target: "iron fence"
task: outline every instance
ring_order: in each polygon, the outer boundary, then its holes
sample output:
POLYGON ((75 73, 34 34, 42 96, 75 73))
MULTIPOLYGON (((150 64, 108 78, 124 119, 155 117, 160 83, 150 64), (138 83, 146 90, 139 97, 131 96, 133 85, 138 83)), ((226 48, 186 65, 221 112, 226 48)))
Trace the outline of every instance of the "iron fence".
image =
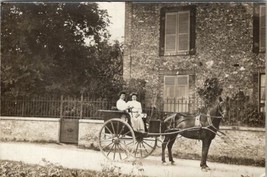
POLYGON ((88 97, 82 97, 84 96, 78 97, 63 96, 59 97, 37 97, 29 99, 25 98, 14 99, 2 98, 1 101, 1 116, 10 116, 33 117, 53 117, 58 118, 62 117, 66 118, 89 119, 101 119, 101 116, 98 110, 103 109, 109 109, 116 103, 103 99, 92 99, 88 97))
MULTIPOLYGON (((53 96, 49 97, 37 97, 29 99, 23 98, 18 99, 2 98, 1 101, 1 115, 4 116, 33 117, 53 117, 57 118, 63 117, 67 118, 84 119, 102 119, 101 114, 98 110, 103 109, 109 110, 116 105, 115 101, 111 101, 106 99, 94 99, 90 97, 86 97, 82 96, 78 97, 62 96, 53 96)), ((265 116, 263 113, 259 113, 256 105, 248 102, 245 103, 229 100, 227 104, 228 104, 228 115, 223 119, 222 123, 223 125, 240 126, 261 127, 265 127, 265 116)), ((149 107, 143 108, 143 111, 148 114, 149 117, 155 119, 162 119, 166 115, 175 112, 182 112, 192 114, 205 113, 204 107, 204 103, 199 99, 193 98, 187 99, 181 98, 183 99, 168 99, 164 100, 162 109, 156 109, 149 107)))

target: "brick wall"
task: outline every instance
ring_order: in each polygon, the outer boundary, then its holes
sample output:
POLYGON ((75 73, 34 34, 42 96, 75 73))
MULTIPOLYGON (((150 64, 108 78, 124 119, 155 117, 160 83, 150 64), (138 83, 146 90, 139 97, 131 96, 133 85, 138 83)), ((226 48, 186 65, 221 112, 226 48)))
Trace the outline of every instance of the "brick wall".
POLYGON ((207 78, 216 77, 222 82, 224 91, 222 95, 231 97, 240 90, 244 91, 246 95, 250 97, 253 102, 258 102, 258 72, 264 72, 265 53, 256 54, 252 52, 253 44, 253 3, 202 3, 196 4, 196 54, 192 55, 170 56, 159 56, 160 25, 160 10, 164 7, 173 7, 191 5, 187 3, 138 3, 126 2, 126 10, 125 15, 126 19, 125 32, 124 72, 124 79, 128 80, 131 78, 141 78, 147 80, 146 90, 147 88, 146 99, 147 105, 157 104, 161 105, 160 101, 163 95, 162 79, 165 74, 186 74, 195 75, 195 86, 200 87, 207 78), (234 64, 240 64, 236 68, 234 64))

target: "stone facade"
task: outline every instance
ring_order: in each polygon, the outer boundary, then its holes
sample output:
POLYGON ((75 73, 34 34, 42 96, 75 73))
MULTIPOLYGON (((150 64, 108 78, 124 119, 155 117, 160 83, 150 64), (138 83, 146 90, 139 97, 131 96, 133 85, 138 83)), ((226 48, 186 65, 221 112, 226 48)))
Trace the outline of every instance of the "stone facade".
POLYGON ((126 2, 125 21, 125 40, 124 63, 124 78, 126 81, 132 78, 139 78, 147 80, 146 89, 146 104, 162 107, 163 89, 163 77, 167 75, 182 75, 184 74, 192 76, 194 86, 190 88, 190 96, 196 96, 196 88, 201 87, 206 79, 214 77, 218 78, 223 88, 223 96, 227 96, 231 97, 239 91, 243 91, 250 99, 253 103, 258 103, 259 99, 259 73, 265 73, 265 53, 253 53, 253 3, 201 3, 197 4, 187 3, 150 3, 126 2), (195 36, 195 53, 186 55, 160 56, 160 19, 160 13, 162 8, 169 7, 190 6, 194 5, 196 9, 195 36))

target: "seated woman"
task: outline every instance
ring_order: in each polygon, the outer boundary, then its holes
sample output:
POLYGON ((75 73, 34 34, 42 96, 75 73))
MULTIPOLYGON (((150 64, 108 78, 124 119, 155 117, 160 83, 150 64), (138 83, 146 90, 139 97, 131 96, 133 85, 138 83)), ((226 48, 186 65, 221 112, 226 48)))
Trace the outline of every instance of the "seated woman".
POLYGON ((137 93, 131 93, 130 96, 132 100, 133 101, 128 101, 127 103, 128 107, 132 108, 131 109, 130 113, 131 119, 132 128, 136 131, 143 132, 145 132, 144 123, 142 119, 143 114, 142 113, 142 108, 141 103, 137 101, 137 93))
POLYGON ((125 101, 125 97, 126 93, 122 91, 122 92, 119 93, 119 98, 116 103, 116 106, 118 110, 123 111, 127 111, 128 107, 127 103, 125 101))

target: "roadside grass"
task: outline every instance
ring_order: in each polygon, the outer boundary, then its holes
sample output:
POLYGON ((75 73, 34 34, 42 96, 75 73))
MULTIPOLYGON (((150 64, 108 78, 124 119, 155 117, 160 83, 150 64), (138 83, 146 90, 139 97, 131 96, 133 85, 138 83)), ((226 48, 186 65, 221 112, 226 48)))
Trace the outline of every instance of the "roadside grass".
POLYGON ((99 171, 101 172, 89 170, 75 169, 63 168, 62 166, 55 164, 52 163, 44 159, 42 160, 43 164, 44 165, 38 165, 28 164, 21 162, 4 160, 0 160, 0 176, 3 177, 133 177, 144 176, 136 173, 135 172, 141 169, 136 166, 133 163, 133 167, 129 174, 122 174, 121 171, 120 167, 119 167, 112 165, 102 165, 102 171, 99 171))

